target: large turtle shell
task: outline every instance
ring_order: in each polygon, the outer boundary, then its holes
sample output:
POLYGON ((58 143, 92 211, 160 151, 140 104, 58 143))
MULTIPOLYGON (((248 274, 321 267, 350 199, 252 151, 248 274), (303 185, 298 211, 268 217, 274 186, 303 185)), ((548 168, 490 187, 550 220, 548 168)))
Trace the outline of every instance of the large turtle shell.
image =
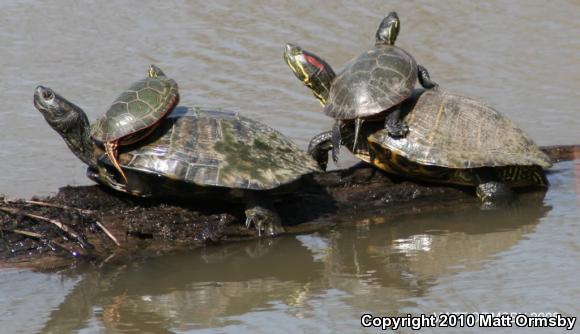
POLYGON ((315 161, 305 152, 299 149, 293 142, 277 131, 261 123, 233 112, 177 107, 168 117, 164 119, 150 136, 138 147, 119 154, 119 161, 124 170, 147 173, 200 186, 210 186, 257 190, 272 189, 291 182, 308 173, 320 171, 315 161))
POLYGON ((415 86, 418 75, 416 62, 412 56, 402 49, 392 45, 377 45, 376 47, 351 60, 333 82, 331 88, 328 102, 324 110, 325 114, 334 118, 344 120, 372 116, 399 104, 411 95, 415 86))
POLYGON ((549 157, 540 150, 529 136, 512 121, 494 109, 474 99, 438 90, 426 90, 418 97, 414 105, 407 106, 403 105, 403 112, 408 112, 404 118, 409 126, 409 134, 404 138, 395 139, 389 136, 386 130, 375 132, 368 140, 419 164, 462 169, 484 167, 515 166, 539 166, 546 169, 552 166, 549 157))
POLYGON ((157 123, 172 110, 176 103, 178 98, 178 89, 177 84, 174 80, 164 76, 158 76, 156 77, 151 77, 135 82, 116 99, 104 116, 98 120, 92 128, 91 134, 92 138, 98 141, 103 142, 115 141, 150 127, 157 123))

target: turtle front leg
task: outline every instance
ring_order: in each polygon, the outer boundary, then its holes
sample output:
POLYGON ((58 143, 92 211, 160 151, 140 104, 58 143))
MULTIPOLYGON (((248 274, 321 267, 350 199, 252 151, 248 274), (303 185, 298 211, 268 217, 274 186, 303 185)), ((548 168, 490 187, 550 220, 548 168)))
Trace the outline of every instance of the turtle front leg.
POLYGON ((252 193, 247 195, 245 213, 246 217, 245 226, 249 229, 253 224, 258 234, 258 238, 262 236, 262 232, 264 232, 266 236, 274 237, 281 233, 285 232, 285 228, 283 226, 280 218, 273 208, 271 201, 264 196, 252 193))
POLYGON ((314 160, 316 160, 320 168, 325 172, 327 167, 328 161, 328 152, 333 149, 333 145, 332 141, 333 135, 332 131, 325 131, 313 137, 310 142, 308 148, 308 154, 310 154, 314 160))
POLYGON ((431 89, 435 88, 439 85, 438 84, 431 80, 428 70, 423 66, 422 65, 418 65, 418 79, 421 85, 422 86, 426 89, 431 89))
POLYGON ((112 175, 110 175, 106 169, 101 166, 97 166, 97 169, 89 167, 86 172, 87 177, 95 182, 109 187, 115 190, 122 192, 127 192, 126 186, 118 182, 114 179, 112 175))
POLYGON ((115 177, 106 167, 111 161, 107 159, 107 155, 103 154, 97 158, 97 162, 96 167, 88 167, 86 174, 88 178, 100 184, 111 188, 120 192, 127 193, 135 196, 142 197, 148 197, 153 194, 144 186, 138 187, 136 190, 135 187, 130 187, 129 182, 123 183, 118 182, 115 177))
POLYGON ((514 197, 515 197, 513 191, 504 183, 497 181, 493 174, 493 171, 484 169, 476 173, 479 183, 476 189, 476 195, 482 202, 482 209, 486 210, 489 209, 494 209, 500 207, 513 201, 514 197))
POLYGON ((389 112, 385 118, 385 122, 384 127, 387 131, 389 135, 394 138, 401 138, 406 136, 409 130, 407 123, 401 119, 401 110, 399 106, 396 109, 389 112))
POLYGON ((341 145, 342 139, 340 128, 341 124, 339 120, 336 120, 333 126, 331 131, 332 135, 331 139, 332 143, 332 157, 334 162, 337 163, 341 145))
POLYGON ((494 181, 490 181, 490 182, 479 184, 476 189, 476 193, 478 197, 482 202, 482 209, 494 209, 503 205, 508 204, 514 199, 514 195, 512 190, 508 186, 503 183, 498 182, 494 181))

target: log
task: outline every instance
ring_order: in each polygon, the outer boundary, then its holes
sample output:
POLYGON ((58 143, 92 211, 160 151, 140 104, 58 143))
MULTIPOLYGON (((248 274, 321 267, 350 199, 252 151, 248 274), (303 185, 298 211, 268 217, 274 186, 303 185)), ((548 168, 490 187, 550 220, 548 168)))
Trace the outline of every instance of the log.
MULTIPOLYGON (((255 231, 244 229, 243 205, 212 201, 189 201, 166 199, 145 199, 119 193, 104 187, 95 186, 69 186, 61 188, 55 196, 25 200, 8 200, 0 197, 0 267, 15 267, 42 270, 52 270, 84 262, 91 262, 101 266, 104 262, 118 261, 131 257, 148 256, 201 247, 210 244, 220 244, 256 238, 255 231)), ((293 185, 294 192, 273 197, 273 201, 282 219, 288 233, 306 233, 332 227, 339 224, 369 224, 432 211, 455 210, 480 205, 472 189, 415 181, 384 173, 366 164, 361 163, 350 168, 305 176, 293 185)), ((542 148, 555 162, 580 159, 580 146, 548 146, 542 148)), ((524 192, 518 196, 543 196, 543 191, 524 192)))

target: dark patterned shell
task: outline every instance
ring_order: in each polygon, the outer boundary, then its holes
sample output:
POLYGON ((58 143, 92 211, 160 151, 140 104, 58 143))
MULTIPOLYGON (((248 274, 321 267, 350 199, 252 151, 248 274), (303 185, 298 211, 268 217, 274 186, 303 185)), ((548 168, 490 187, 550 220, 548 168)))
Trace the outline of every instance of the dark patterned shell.
POLYGON ((393 139, 383 130, 377 132, 368 139, 412 161, 422 164, 462 169, 469 168, 522 165, 527 166, 536 165, 548 169, 551 165, 550 160, 523 131, 512 121, 494 109, 476 100, 438 90, 428 90, 421 95, 414 106, 404 118, 409 126, 409 133, 405 138, 393 139))
POLYGON ((343 120, 371 116, 397 105, 411 95, 417 80, 417 64, 413 57, 402 49, 395 46, 380 45, 352 60, 336 78, 333 82, 330 92, 329 100, 324 110, 325 114, 334 118, 343 120))
POLYGON ((91 136, 98 141, 103 142, 114 141, 155 125, 161 119, 173 108, 178 98, 178 90, 177 83, 173 80, 164 76, 142 79, 132 85, 117 98, 106 113, 105 116, 98 120, 92 128, 91 136))
POLYGON ((177 107, 169 116, 162 121, 143 146, 121 154, 119 160, 124 169, 156 174, 164 177, 202 186, 215 186, 244 189, 263 190, 271 189, 295 180, 304 174, 320 171, 312 158, 279 132, 261 123, 232 112, 195 109, 177 107))

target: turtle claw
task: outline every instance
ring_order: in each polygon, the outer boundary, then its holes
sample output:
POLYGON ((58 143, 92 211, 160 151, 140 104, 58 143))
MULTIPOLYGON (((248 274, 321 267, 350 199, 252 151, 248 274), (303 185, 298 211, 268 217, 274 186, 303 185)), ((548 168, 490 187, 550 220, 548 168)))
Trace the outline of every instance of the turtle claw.
POLYGON ((259 237, 261 237, 263 231, 268 236, 272 237, 284 232, 286 232, 277 214, 265 208, 261 207, 255 207, 250 209, 245 210, 246 219, 245 226, 249 229, 253 225, 254 225, 259 237))

